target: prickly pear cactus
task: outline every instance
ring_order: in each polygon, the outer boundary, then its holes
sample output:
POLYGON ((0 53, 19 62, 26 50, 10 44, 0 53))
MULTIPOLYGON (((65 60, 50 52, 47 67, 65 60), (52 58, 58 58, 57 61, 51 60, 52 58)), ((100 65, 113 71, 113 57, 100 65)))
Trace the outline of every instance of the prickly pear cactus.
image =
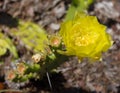
POLYGON ((46 45, 48 41, 47 39, 47 35, 43 29, 39 26, 36 24, 32 22, 27 22, 19 21, 19 24, 17 29, 11 29, 11 35, 17 37, 15 38, 19 38, 19 39, 22 43, 28 50, 33 50, 31 51, 37 52, 42 51, 43 52, 46 45))

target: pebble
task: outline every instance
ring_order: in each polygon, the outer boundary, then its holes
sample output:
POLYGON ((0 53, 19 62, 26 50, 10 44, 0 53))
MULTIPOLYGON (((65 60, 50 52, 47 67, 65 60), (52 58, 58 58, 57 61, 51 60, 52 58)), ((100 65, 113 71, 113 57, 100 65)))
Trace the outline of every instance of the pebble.
POLYGON ((65 11, 65 7, 63 3, 62 3, 56 7, 55 8, 53 11, 57 18, 61 18, 65 13, 66 9, 65 11))
POLYGON ((60 24, 52 23, 51 22, 50 27, 52 30, 59 30, 60 26, 60 24))
POLYGON ((96 4, 95 7, 95 11, 98 11, 103 15, 109 18, 114 18, 112 19, 119 17, 119 15, 120 15, 118 11, 115 10, 114 5, 111 1, 107 2, 109 1, 103 1, 101 2, 96 4))

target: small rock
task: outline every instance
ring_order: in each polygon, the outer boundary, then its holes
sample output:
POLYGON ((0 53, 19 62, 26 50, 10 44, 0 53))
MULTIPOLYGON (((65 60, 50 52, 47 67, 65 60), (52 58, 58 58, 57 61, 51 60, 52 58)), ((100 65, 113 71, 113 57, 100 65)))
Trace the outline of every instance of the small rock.
POLYGON ((118 23, 117 22, 116 26, 119 31, 120 29, 120 24, 118 23))
POLYGON ((53 11, 53 12, 56 16, 57 18, 61 18, 65 13, 65 7, 63 3, 60 3, 60 5, 56 7, 53 11))
POLYGON ((51 23, 50 26, 51 29, 55 30, 59 30, 60 26, 60 24, 51 23))
POLYGON ((99 11, 99 13, 109 18, 115 19, 115 18, 119 17, 120 14, 119 13, 114 7, 114 5, 111 1, 107 2, 109 1, 103 1, 101 2, 96 4, 95 7, 95 11, 99 11))

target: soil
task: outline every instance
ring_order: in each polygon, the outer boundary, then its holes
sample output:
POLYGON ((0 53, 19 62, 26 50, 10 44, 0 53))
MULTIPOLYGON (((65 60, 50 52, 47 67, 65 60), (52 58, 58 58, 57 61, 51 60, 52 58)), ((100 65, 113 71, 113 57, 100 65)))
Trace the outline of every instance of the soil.
MULTIPOLYGON (((84 59, 83 62, 79 63, 77 58, 76 57, 72 57, 67 61, 59 67, 57 69, 58 73, 49 73, 50 80, 52 85, 52 89, 50 86, 47 76, 40 80, 31 79, 30 82, 23 85, 18 89, 17 90, 19 91, 14 91, 16 86, 20 84, 10 83, 6 83, 4 79, 4 69, 3 71, 4 66, 9 65, 11 61, 11 56, 9 52, 8 52, 3 56, 0 57, 0 61, 4 61, 4 65, 0 65, 0 90, 6 89, 9 92, 1 92, 4 93, 22 93, 35 93, 120 93, 120 0, 95 0, 95 2, 89 7, 88 12, 90 15, 94 15, 98 17, 99 22, 106 25, 107 27, 107 32, 111 35, 114 42, 113 46, 105 53, 104 52, 102 58, 101 62, 89 63, 87 59, 84 59)), ((32 21, 43 27, 47 32, 47 33, 52 34, 58 31, 59 31, 61 22, 63 21, 67 10, 71 2, 71 0, 0 0, 0 29, 1 27, 3 33, 8 35, 10 27, 11 28, 17 27, 17 18, 26 21, 32 21)), ((30 58, 30 56, 26 54, 26 49, 24 48, 19 47, 20 54, 23 59, 29 56, 30 58)))

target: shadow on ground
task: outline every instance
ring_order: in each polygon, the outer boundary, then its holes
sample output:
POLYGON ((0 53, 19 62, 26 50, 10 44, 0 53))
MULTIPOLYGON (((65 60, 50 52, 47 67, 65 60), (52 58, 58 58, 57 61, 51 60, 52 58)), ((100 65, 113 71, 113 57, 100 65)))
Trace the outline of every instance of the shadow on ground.
POLYGON ((1 13, 0 11, 0 25, 4 25, 10 27, 10 28, 15 27, 19 26, 18 25, 18 20, 17 19, 12 17, 11 15, 7 13, 2 11, 1 13))
POLYGON ((89 92, 83 89, 79 88, 72 87, 68 88, 66 88, 64 87, 64 83, 66 83, 66 81, 61 73, 55 73, 51 75, 50 76, 50 77, 52 85, 52 89, 50 89, 50 88, 47 77, 45 77, 41 80, 37 80, 31 79, 29 84, 23 87, 23 88, 27 87, 26 88, 32 89, 31 91, 30 89, 31 93, 92 93, 90 92, 89 92), (40 92, 43 91, 45 92, 40 92))

